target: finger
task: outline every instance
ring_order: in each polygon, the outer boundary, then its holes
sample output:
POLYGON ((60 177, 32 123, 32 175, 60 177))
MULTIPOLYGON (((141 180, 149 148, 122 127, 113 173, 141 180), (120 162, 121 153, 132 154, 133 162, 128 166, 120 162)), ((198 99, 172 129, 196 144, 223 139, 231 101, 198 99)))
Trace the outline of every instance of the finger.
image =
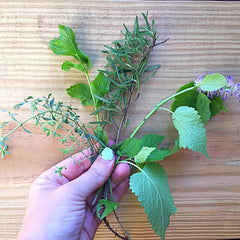
POLYGON ((78 177, 85 171, 90 167, 91 163, 91 156, 95 154, 96 153, 92 153, 91 149, 89 148, 84 151, 80 153, 78 153, 66 159, 57 165, 60 166, 65 166, 66 164, 66 168, 63 169, 61 173, 64 176, 70 181, 78 177))
POLYGON ((92 154, 91 149, 89 148, 84 151, 80 153, 77 153, 57 164, 57 167, 63 167, 63 169, 61 172, 62 176, 56 173, 56 166, 53 167, 49 169, 44 172, 37 178, 35 182, 41 182, 42 180, 47 181, 45 180, 50 181, 56 184, 62 185, 78 177, 85 171, 90 167, 91 163, 90 158, 92 154))
POLYGON ((130 174, 130 166, 126 163, 119 163, 116 167, 113 173, 111 178, 112 182, 112 187, 113 189, 118 186, 118 184, 122 182, 122 180, 123 180, 129 176, 130 174))
POLYGON ((129 179, 128 177, 126 178, 119 184, 118 185, 113 191, 113 195, 114 201, 119 202, 119 201, 125 192, 129 187, 129 179))
POLYGON ((92 193, 102 186, 106 181, 108 179, 112 172, 114 167, 115 159, 113 151, 109 148, 105 148, 102 153, 102 155, 99 155, 95 161, 88 170, 79 177, 68 183, 72 185, 72 186, 84 200, 92 193))

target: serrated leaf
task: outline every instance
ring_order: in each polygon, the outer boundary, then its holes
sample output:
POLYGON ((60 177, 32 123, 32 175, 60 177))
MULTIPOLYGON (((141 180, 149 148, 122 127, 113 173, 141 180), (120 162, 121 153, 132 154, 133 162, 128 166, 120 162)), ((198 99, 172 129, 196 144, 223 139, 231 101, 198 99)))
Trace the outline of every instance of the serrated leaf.
POLYGON ((210 109, 211 113, 211 117, 215 116, 218 113, 222 110, 226 112, 227 112, 229 111, 225 108, 223 99, 221 97, 213 96, 213 99, 211 100, 210 109))
POLYGON ((225 77, 221 74, 217 73, 213 73, 213 74, 206 75, 203 80, 200 84, 200 89, 203 91, 215 91, 227 85, 227 82, 225 77))
POLYGON ((96 207, 96 211, 98 218, 102 220, 104 218, 110 214, 111 212, 116 210, 118 205, 118 203, 113 201, 111 201, 107 199, 103 199, 99 200, 97 205, 96 207))
POLYGON ((204 93, 199 93, 197 98, 196 109, 201 117, 202 120, 204 124, 207 124, 211 116, 210 108, 209 108, 211 101, 204 93))
POLYGON ((59 29, 60 36, 58 39, 54 39, 49 42, 49 45, 53 52, 57 55, 63 55, 72 56, 79 61, 87 65, 87 69, 90 69, 91 67, 91 62, 90 60, 85 53, 84 53, 79 49, 75 39, 75 35, 73 31, 70 27, 62 25, 58 25, 59 29))
POLYGON ((197 151, 203 153, 208 159, 209 157, 207 152, 206 141, 206 134, 200 116, 197 111, 193 108, 185 106, 180 106, 182 107, 178 107, 172 115, 173 123, 179 134, 179 147, 188 148, 194 151, 197 151))
POLYGON ((149 156, 156 148, 154 147, 148 147, 144 146, 144 148, 143 146, 134 158, 134 161, 137 163, 143 163, 147 160, 149 156))
POLYGON ((117 154, 120 156, 126 156, 131 158, 135 156, 140 151, 141 147, 141 140, 136 138, 129 138, 121 144, 117 151, 117 154))
POLYGON ((141 139, 141 146, 152 147, 157 147, 159 143, 161 143, 164 138, 164 136, 156 134, 146 134, 148 135, 144 135, 141 139))
POLYGON ((83 106, 89 105, 93 105, 93 102, 89 86, 88 85, 83 83, 79 83, 79 84, 74 85, 67 89, 67 92, 72 98, 76 98, 80 99, 83 106))
POLYGON ((153 147, 155 148, 149 155, 146 160, 148 162, 156 161, 160 161, 164 159, 166 157, 174 153, 179 150, 178 146, 178 142, 177 141, 173 149, 164 148, 158 149, 158 144, 161 143, 164 138, 164 136, 155 134, 149 134, 144 136, 141 139, 141 146, 153 147))
MULTIPOLYGON (((171 111, 173 111, 174 112, 178 107, 183 106, 196 107, 197 98, 199 93, 196 89, 194 89, 189 91, 188 91, 176 97, 171 106, 171 111)), ((191 83, 186 84, 180 88, 179 89, 177 92, 179 92, 186 89, 194 86, 194 82, 189 82, 191 83)))
POLYGON ((167 176, 163 168, 159 164, 155 163, 149 163, 141 170, 143 171, 133 174, 130 178, 130 188, 135 195, 138 196, 138 200, 140 201, 142 206, 143 206, 154 231, 159 236, 164 240, 166 231, 168 226, 170 222, 170 215, 175 214, 176 210, 171 193, 169 188, 167 176))
POLYGON ((64 62, 63 62, 62 66, 62 70, 67 71, 68 71, 72 68, 74 68, 83 72, 85 72, 85 67, 82 63, 78 64, 76 64, 70 61, 66 61, 64 62))

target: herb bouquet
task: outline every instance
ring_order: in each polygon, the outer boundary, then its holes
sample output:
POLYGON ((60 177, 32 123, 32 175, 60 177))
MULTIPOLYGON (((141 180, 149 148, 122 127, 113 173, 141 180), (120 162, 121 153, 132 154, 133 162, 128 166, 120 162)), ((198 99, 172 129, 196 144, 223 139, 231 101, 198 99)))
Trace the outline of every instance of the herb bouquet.
MULTIPOLYGON (((223 102, 229 94, 240 98, 240 84, 234 84, 231 77, 226 78, 219 73, 212 73, 191 82, 178 89, 176 93, 161 101, 150 111, 140 123, 136 123, 136 128, 126 139, 122 139, 122 133, 128 124, 127 116, 128 110, 135 102, 139 96, 138 92, 142 84, 155 74, 160 65, 149 65, 149 57, 154 48, 165 42, 158 42, 158 36, 154 21, 149 22, 147 14, 142 14, 144 21, 144 25, 140 25, 137 16, 134 23, 133 31, 130 31, 124 24, 123 39, 114 41, 111 46, 105 46, 107 64, 105 70, 100 70, 96 78, 92 81, 89 76, 89 71, 92 66, 91 61, 87 55, 78 48, 73 30, 67 26, 59 25, 60 37, 50 41, 49 46, 56 55, 64 55, 73 57, 73 61, 65 61, 62 65, 63 71, 69 71, 72 67, 86 75, 86 83, 79 83, 68 88, 67 93, 73 98, 78 98, 83 106, 91 105, 93 110, 91 114, 96 116, 96 122, 82 123, 76 109, 61 102, 56 102, 50 93, 47 97, 39 98, 30 97, 12 107, 9 111, 3 110, 6 114, 6 118, 0 123, 0 151, 2 158, 9 153, 6 141, 17 128, 22 128, 29 133, 24 124, 32 119, 48 135, 59 137, 60 141, 68 146, 60 150, 65 153, 80 152, 88 148, 95 152, 101 153, 102 149, 109 145, 109 139, 106 131, 107 126, 111 126, 116 130, 115 144, 111 146, 116 154, 116 165, 121 161, 129 164, 136 170, 130 177, 130 189, 138 198, 144 208, 150 222, 155 233, 163 239, 170 221, 170 216, 177 211, 169 188, 167 176, 159 161, 183 148, 187 148, 202 153, 208 158, 206 143, 206 135, 204 127, 212 117, 222 110, 227 111, 223 102), (137 137, 137 133, 154 113, 159 110, 164 110, 171 115, 174 126, 178 133, 178 138, 174 140, 172 149, 160 147, 164 136, 157 133, 150 133, 140 138, 137 137), (22 122, 18 122, 16 110, 24 105, 29 105, 32 113, 29 118, 22 122), (8 117, 17 122, 17 126, 6 133, 4 129, 8 123, 8 117), (172 101, 170 110, 163 105, 168 101, 172 101)), ((114 202, 111 193, 111 184, 110 180, 96 192, 96 199, 99 199, 96 206, 98 217, 105 220, 108 227, 121 239, 131 239, 130 235, 121 236, 112 229, 106 218, 109 213, 114 212, 117 219, 116 211, 118 203, 114 202)), ((56 166, 56 173, 60 174, 66 166, 56 166)), ((91 156, 92 163, 96 156, 91 156)))

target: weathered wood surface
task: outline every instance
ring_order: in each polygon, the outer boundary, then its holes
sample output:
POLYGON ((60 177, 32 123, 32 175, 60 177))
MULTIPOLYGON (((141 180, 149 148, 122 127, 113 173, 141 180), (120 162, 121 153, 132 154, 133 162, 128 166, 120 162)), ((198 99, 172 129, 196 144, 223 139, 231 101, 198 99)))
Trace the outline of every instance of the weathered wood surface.
MULTIPOLYGON (((83 76, 75 71, 66 73, 60 70, 61 62, 67 58, 54 56, 48 47, 48 41, 58 36, 57 24, 66 24, 74 29, 80 47, 91 57, 93 64, 92 77, 96 76, 97 70, 105 65, 104 56, 101 52, 103 45, 119 38, 123 22, 132 27, 135 16, 148 9, 150 17, 155 19, 160 41, 169 38, 167 43, 156 48, 151 61, 163 64, 157 75, 141 88, 141 97, 129 113, 130 123, 126 136, 157 102, 172 93, 183 84, 195 79, 199 75, 203 75, 211 71, 232 75, 237 82, 240 78, 240 2, 160 2, 83 1, 35 1, 31 0, 13 1, 0 0, 0 108, 6 109, 28 96, 40 97, 51 92, 56 98, 79 108, 83 121, 88 121, 91 109, 79 107, 79 102, 68 97, 64 90, 72 84, 84 81, 83 76)), ((240 238, 240 126, 239 119, 240 109, 237 100, 228 98, 227 104, 230 114, 222 113, 212 120, 207 127, 208 149, 211 161, 196 152, 182 151, 164 161, 163 164, 169 176, 169 182, 178 211, 171 219, 171 224, 167 232, 166 239, 223 239, 240 238)), ((22 130, 15 133, 9 143, 12 154, 0 162, 0 240, 15 239, 23 218, 30 184, 40 173, 64 158, 58 150, 60 145, 57 141, 46 137, 30 123, 28 127, 34 134, 26 135, 22 130)), ((141 239, 158 239, 151 229, 143 210, 133 195, 129 191, 122 199, 118 215, 134 240, 141 239)), ((139 134, 156 131, 167 134, 165 144, 169 145, 175 133, 166 113, 160 111, 139 134)), ((101 226, 94 239, 114 239, 111 233, 101 226)), ((21 112, 22 119, 27 115, 27 109, 21 112)), ((112 217, 108 220, 113 222, 113 226, 119 228, 112 217)))

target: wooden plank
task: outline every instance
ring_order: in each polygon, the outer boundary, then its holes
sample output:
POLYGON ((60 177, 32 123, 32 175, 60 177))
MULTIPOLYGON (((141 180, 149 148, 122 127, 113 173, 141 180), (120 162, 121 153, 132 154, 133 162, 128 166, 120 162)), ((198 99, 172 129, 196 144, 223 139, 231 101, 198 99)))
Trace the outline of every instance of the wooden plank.
MULTIPOLYGON (((67 58, 54 56, 48 47, 48 41, 58 36, 57 24, 66 24, 74 29, 79 45, 92 59, 94 67, 90 74, 92 78, 97 75, 97 70, 105 65, 104 56, 101 52, 103 45, 121 37, 122 22, 131 27, 135 17, 148 9, 150 17, 155 19, 160 41, 169 38, 167 43, 157 48, 151 58, 152 62, 162 64, 161 70, 141 89, 141 97, 131 110, 129 116, 130 122, 129 129, 124 135, 128 135, 151 108, 160 100, 174 92, 182 85, 210 71, 221 72, 226 75, 231 74, 236 80, 240 79, 240 6, 238 2, 184 2, 122 1, 37 1, 30 0, 8 1, 2 0, 0 10, 0 108, 6 109, 30 95, 40 97, 51 92, 56 99, 78 107, 83 121, 89 121, 90 108, 82 108, 77 101, 67 96, 65 89, 75 83, 86 81, 82 75, 73 71, 66 73, 60 70, 61 62, 67 58)), ((182 151, 162 162, 169 176, 169 183, 179 212, 171 218, 171 224, 167 232, 166 239, 228 239, 240 237, 240 189, 239 185, 240 159, 239 104, 234 100, 229 98, 227 104, 230 114, 222 113, 211 121, 207 127, 209 160, 200 154, 187 151, 182 151)), ((58 150, 60 144, 56 141, 46 137, 31 124, 27 127, 32 131, 33 135, 27 135, 22 131, 16 132, 9 142, 12 155, 1 161, 0 176, 0 240, 15 239, 24 215, 30 183, 43 171, 64 158, 58 150)), ((143 210, 133 195, 129 191, 122 199, 118 213, 121 220, 126 227, 133 239, 158 239, 151 229, 143 210)), ((166 113, 158 112, 138 135, 157 131, 167 134, 165 145, 172 145, 171 138, 176 135, 166 113)), ((112 235, 102 224, 95 239, 113 239, 112 235)), ((22 110, 20 120, 28 115, 27 110, 22 110)), ((113 226, 119 229, 113 217, 109 217, 113 226)), ((114 136, 113 131, 109 135, 114 136)))

